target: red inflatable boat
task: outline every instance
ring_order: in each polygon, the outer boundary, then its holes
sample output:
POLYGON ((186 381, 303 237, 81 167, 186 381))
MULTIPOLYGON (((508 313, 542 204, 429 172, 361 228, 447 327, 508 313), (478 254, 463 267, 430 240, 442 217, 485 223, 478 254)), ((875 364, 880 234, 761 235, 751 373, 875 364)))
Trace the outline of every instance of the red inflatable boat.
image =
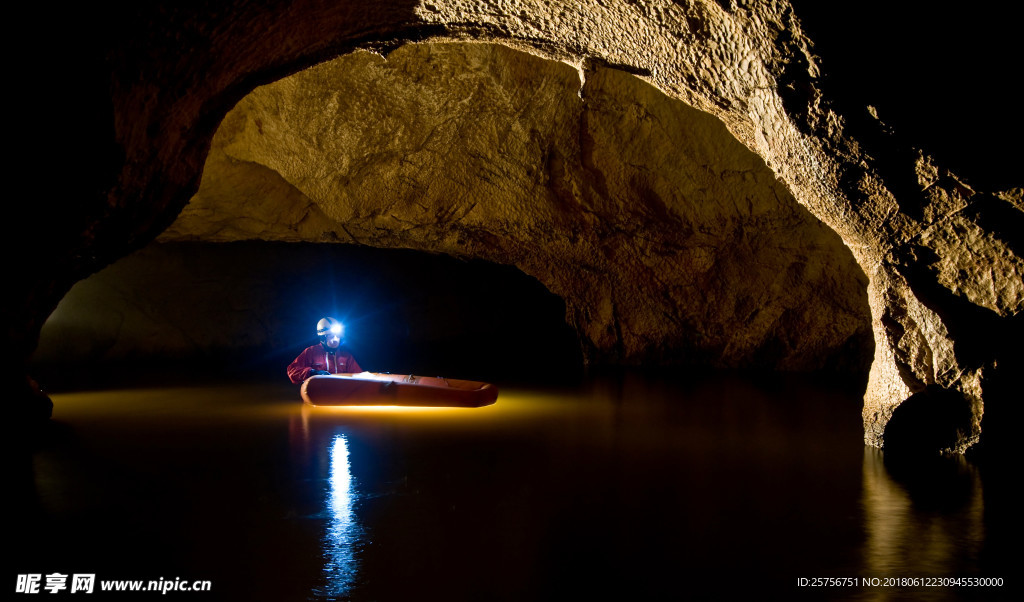
POLYGON ((312 376, 301 384, 301 395, 304 403, 316 406, 338 406, 361 405, 451 407, 478 407, 494 404, 498 395, 498 389, 493 385, 481 382, 422 376, 362 372, 364 373, 312 376))

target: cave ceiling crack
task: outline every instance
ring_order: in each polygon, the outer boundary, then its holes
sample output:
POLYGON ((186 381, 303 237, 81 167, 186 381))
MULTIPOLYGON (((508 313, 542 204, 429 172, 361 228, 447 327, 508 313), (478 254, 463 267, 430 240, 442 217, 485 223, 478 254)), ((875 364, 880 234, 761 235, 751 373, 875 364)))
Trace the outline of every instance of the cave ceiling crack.
POLYGON ((968 199, 965 199, 965 203, 963 206, 949 210, 932 219, 928 226, 923 228, 918 232, 908 239, 907 244, 914 243, 924 245, 921 241, 926 237, 932 235, 936 229, 951 222, 956 217, 961 217, 972 224, 976 222, 963 214, 969 210, 975 209, 979 201, 975 200, 976 194, 968 199))
MULTIPOLYGON (((426 222, 418 222, 411 220, 406 220, 399 217, 395 214, 391 212, 390 216, 393 220, 408 227, 402 230, 402 232, 406 232, 430 226, 431 225, 442 225, 435 222, 430 221, 426 222)), ((380 229, 387 230, 386 228, 382 228, 380 229)))
POLYGON ((338 226, 355 244, 363 246, 368 246, 352 234, 348 229, 344 223, 338 223, 338 226))

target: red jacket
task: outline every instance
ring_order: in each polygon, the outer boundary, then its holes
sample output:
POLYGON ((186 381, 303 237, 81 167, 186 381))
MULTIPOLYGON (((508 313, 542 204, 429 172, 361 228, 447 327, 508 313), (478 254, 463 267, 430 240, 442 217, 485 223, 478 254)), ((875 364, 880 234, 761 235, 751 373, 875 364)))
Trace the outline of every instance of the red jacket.
POLYGON ((334 353, 327 353, 322 344, 316 344, 305 349, 299 355, 287 368, 287 373, 292 383, 299 384, 309 377, 312 370, 325 370, 331 373, 358 373, 363 371, 350 353, 339 349, 334 353))

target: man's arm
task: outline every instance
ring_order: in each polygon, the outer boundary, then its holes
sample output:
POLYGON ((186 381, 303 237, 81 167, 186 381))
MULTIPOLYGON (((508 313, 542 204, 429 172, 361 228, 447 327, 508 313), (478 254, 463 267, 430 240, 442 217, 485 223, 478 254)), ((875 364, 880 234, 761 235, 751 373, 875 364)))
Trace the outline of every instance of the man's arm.
POLYGON ((305 379, 309 377, 312 370, 308 356, 308 348, 299 354, 287 368, 287 373, 292 384, 301 384, 305 379))

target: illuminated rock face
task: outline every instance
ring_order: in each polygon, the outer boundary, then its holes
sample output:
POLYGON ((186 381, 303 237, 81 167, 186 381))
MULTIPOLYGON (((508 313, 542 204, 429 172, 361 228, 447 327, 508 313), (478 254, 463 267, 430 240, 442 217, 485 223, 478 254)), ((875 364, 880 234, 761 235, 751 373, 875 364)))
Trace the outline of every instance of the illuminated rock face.
MULTIPOLYGON (((38 236, 55 242, 20 265, 15 279, 27 293, 7 315, 15 355, 30 353, 43 321, 72 283, 162 233, 195 193, 213 132, 231 106, 257 85, 358 48, 395 49, 412 40, 497 42, 569 64, 593 80, 594 106, 565 104, 557 118, 580 124, 576 143, 557 137, 546 146, 538 132, 466 130, 464 140, 450 124, 434 132, 477 149, 492 141, 510 157, 495 164, 506 171, 478 171, 478 178, 443 186, 467 195, 439 206, 464 212, 417 210, 412 198, 429 194, 437 179, 416 177, 433 142, 428 130, 395 128, 384 148, 421 151, 411 166, 383 153, 365 165, 327 162, 368 158, 318 142, 337 138, 332 131, 313 132, 305 149, 299 138, 272 163, 252 145, 253 160, 269 165, 259 178, 289 198, 295 237, 335 232, 340 240, 363 235, 383 222, 380 244, 411 244, 464 253, 471 249, 539 275, 561 294, 579 300, 572 318, 598 350, 620 342, 622 357, 639 358, 675 335, 644 341, 653 326, 621 312, 635 301, 616 285, 621 277, 636 283, 644 273, 658 275, 659 252, 701 274, 711 274, 706 257, 679 246, 696 204, 702 181, 664 183, 647 171, 655 157, 633 164, 624 158, 658 149, 656 122, 632 111, 636 103, 620 104, 639 88, 600 64, 631 72, 669 97, 717 117, 736 140, 760 157, 798 203, 841 238, 866 276, 875 352, 863 409, 867 442, 883 445, 886 424, 905 399, 928 388, 954 394, 970 410, 970 425, 957 425, 948 449, 961 451, 978 439, 982 416, 1013 405, 1011 375, 1020 356, 1010 343, 1020 328, 1022 190, 998 191, 967 187, 943 167, 890 137, 882 123, 865 115, 837 115, 819 91, 817 65, 788 1, 751 3, 693 0, 662 5, 615 1, 546 4, 511 0, 436 0, 429 3, 311 2, 297 10, 241 1, 215 14, 144 8, 127 15, 116 36, 104 36, 96 67, 112 90, 109 103, 96 102, 97 123, 113 123, 113 134, 94 132, 93 153, 82 153, 91 178, 69 178, 51 195, 66 207, 58 224, 40 218, 38 236), (541 224, 563 226, 572 214, 592 217, 565 241, 552 229, 541 254, 513 236, 503 242, 470 239, 488 214, 543 235, 541 224), (511 204, 517 195, 543 190, 548 215, 506 213, 483 202, 493 194, 511 204), (616 129, 616 114, 639 133, 650 126, 652 147, 627 145, 618 157, 603 157, 599 140, 628 140, 630 129, 616 129), (681 226, 650 241, 627 227, 637 217, 649 225, 657 219, 681 226), (362 181, 389 183, 383 206, 369 202, 362 181), (308 174, 301 164, 310 150, 324 158, 326 171, 308 174), (432 236, 410 232, 432 216, 432 236), (389 221, 391 212, 408 221, 406 233, 389 221), (562 258, 558 269, 545 270, 544 257, 562 258), (595 164, 606 179, 580 177, 595 164), (614 322, 627 325, 621 334, 600 331, 614 322), (571 263, 579 278, 556 278, 571 263), (676 186, 686 204, 666 192, 676 186), (604 223, 620 210, 629 215, 604 223)), ((697 276, 677 276, 652 288, 670 293, 663 306, 677 308, 689 340, 702 340, 678 286, 697 276)), ((756 324, 756 297, 732 310, 713 304, 724 325, 741 318, 756 324)), ((711 207, 739 225, 757 214, 758 202, 745 207, 732 201, 711 207)), ((559 97, 568 81, 553 73, 540 89, 559 97)), ((351 125, 346 133, 355 141, 376 139, 351 125)), ((487 167, 492 163, 466 155, 467 167, 487 167)), ((385 115, 369 129, 388 131, 385 115)), ((754 351, 758 343, 740 339, 736 345, 754 351)), ((659 304, 654 292, 637 302, 659 304)), ((737 170, 758 179, 749 165, 737 170)), ((737 250, 730 265, 742 265, 737 250)))
POLYGON ((320 241, 419 249, 516 265, 566 300, 568 321, 579 331, 592 361, 810 370, 825 368, 864 369, 871 350, 865 279, 839 238, 800 206, 758 157, 736 141, 718 120, 667 97, 629 73, 597 67, 582 82, 575 68, 493 44, 419 44, 402 47, 387 58, 359 51, 255 90, 229 113, 216 137, 199 192, 162 240, 229 240, 320 241))

